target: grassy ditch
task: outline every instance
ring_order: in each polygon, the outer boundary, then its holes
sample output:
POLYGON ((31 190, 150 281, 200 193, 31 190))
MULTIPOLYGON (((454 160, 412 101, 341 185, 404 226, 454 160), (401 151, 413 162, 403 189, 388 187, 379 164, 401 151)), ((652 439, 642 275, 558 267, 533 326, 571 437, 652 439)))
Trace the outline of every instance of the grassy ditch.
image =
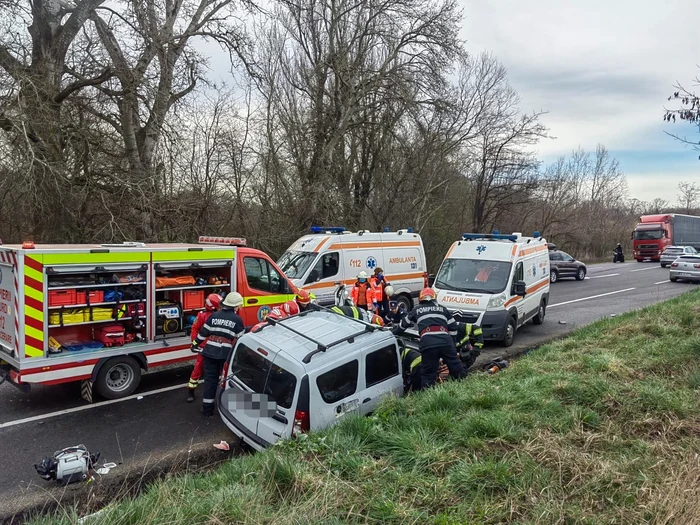
MULTIPOLYGON (((598 322, 514 362, 510 368, 494 376, 479 375, 401 399, 388 400, 372 418, 353 418, 330 430, 280 445, 264 453, 234 459, 211 473, 182 475, 154 483, 136 499, 126 499, 88 522, 96 524, 303 523, 404 523, 427 524, 476 523, 660 523, 687 524, 700 522, 700 290, 638 312, 598 322)), ((33 524, 75 523, 76 517, 69 508, 53 515, 34 519, 33 524)))

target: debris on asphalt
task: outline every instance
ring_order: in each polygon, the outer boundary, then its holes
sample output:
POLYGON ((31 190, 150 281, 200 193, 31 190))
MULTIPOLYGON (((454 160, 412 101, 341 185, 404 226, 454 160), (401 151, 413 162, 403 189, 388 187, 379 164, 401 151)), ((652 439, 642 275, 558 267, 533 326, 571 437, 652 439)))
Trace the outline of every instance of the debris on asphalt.
POLYGON ((559 324, 560 324, 564 325, 568 323, 564 320, 559 320, 559 324))
POLYGON ((55 480, 59 483, 68 485, 75 482, 88 480, 90 470, 94 469, 100 455, 99 452, 94 454, 90 453, 84 445, 71 446, 55 452, 53 456, 43 458, 40 463, 34 465, 37 472, 42 478, 48 481, 55 480))
POLYGON ((231 450, 229 445, 226 441, 222 440, 220 443, 212 445, 216 448, 220 450, 227 451, 231 450))
POLYGON ((137 400, 142 400, 143 398, 143 396, 139 396, 138 395, 137 400))

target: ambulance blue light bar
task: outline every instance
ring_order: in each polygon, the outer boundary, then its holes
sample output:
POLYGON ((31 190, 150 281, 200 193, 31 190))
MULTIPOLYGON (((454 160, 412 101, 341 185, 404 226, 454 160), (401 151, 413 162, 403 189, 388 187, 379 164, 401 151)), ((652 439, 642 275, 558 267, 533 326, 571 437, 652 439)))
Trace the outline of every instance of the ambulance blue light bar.
POLYGON ((463 240, 476 240, 480 239, 501 240, 509 240, 516 243, 518 237, 516 235, 494 234, 482 234, 468 233, 464 233, 462 236, 463 240))
POLYGON ((316 234, 329 232, 332 233, 343 233, 347 229, 343 227, 330 227, 312 226, 311 228, 311 232, 316 234))

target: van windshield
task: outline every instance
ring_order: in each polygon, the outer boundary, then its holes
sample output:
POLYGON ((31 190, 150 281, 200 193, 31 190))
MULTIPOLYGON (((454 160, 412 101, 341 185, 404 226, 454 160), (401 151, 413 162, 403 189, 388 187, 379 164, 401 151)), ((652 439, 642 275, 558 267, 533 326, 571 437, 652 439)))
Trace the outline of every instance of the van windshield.
POLYGON ((511 268, 511 262, 485 260, 481 259, 446 259, 442 263, 434 284, 439 289, 478 293, 489 293, 496 294, 504 291, 509 279, 511 268))
POLYGON ((291 408, 296 388, 296 378, 293 374, 274 364, 258 353, 240 342, 236 349, 231 366, 231 373, 240 381, 254 392, 260 394, 265 394, 283 408, 291 408))
POLYGON ((304 252, 286 251, 276 263, 289 279, 300 279, 304 276, 315 260, 318 254, 316 253, 304 252))
POLYGON ((664 230, 642 230, 634 232, 634 240, 656 240, 664 238, 664 230))

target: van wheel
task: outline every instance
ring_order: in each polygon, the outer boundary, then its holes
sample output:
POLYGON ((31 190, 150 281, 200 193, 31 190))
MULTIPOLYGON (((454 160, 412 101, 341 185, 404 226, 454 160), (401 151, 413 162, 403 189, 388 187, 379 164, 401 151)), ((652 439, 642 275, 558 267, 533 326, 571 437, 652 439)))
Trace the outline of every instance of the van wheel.
POLYGON ((577 273, 576 278, 576 280, 581 281, 585 279, 586 273, 584 269, 582 268, 580 268, 577 273))
POLYGON ((141 374, 141 369, 137 361, 131 357, 127 356, 121 356, 112 358, 105 362, 99 371, 95 384, 95 388, 98 394, 107 399, 118 399, 132 394, 136 389, 140 382, 141 374))
POLYGON ((555 270, 551 270, 550 273, 550 283, 554 283, 557 282, 558 278, 558 272, 555 270))
POLYGON ((538 325, 544 324, 543 323, 545 318, 546 312, 546 303, 543 299, 539 305, 539 309, 537 314, 533 319, 533 324, 538 325))
POLYGON ((516 318, 511 316, 509 319, 508 324, 505 331, 505 335, 502 344, 505 347, 509 347, 513 345, 516 328, 516 318))
POLYGON ((404 309, 406 312, 410 312, 412 309, 412 299, 408 296, 404 294, 400 294, 396 300, 398 304, 399 305, 403 305, 404 309))

